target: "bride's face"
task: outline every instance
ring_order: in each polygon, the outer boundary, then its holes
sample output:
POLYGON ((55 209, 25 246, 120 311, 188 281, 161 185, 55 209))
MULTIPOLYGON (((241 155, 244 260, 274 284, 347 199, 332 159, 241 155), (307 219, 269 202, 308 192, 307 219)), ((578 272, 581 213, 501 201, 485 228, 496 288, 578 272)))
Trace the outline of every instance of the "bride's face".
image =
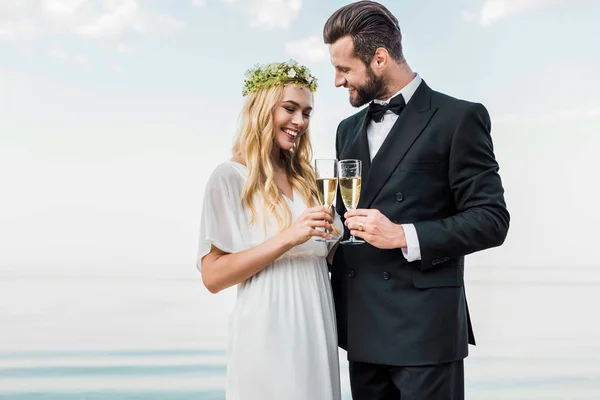
POLYGON ((274 145, 282 150, 290 150, 304 133, 308 128, 312 111, 312 94, 308 88, 304 86, 299 86, 292 84, 288 84, 284 89, 282 99, 276 107, 273 115, 274 131, 274 145))

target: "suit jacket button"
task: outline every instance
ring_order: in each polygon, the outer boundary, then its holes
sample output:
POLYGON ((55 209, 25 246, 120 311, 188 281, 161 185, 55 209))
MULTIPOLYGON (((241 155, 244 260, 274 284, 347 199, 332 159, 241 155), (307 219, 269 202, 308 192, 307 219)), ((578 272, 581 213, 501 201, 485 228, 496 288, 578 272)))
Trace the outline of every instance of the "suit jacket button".
POLYGON ((348 272, 348 276, 351 278, 353 278, 355 275, 355 271, 352 269, 351 268, 348 272))
POLYGON ((398 202, 402 202, 404 198, 403 193, 399 192, 397 193, 396 194, 396 199, 398 202))
POLYGON ((383 279, 385 280, 389 280, 391 276, 390 275, 388 272, 383 272, 383 279))

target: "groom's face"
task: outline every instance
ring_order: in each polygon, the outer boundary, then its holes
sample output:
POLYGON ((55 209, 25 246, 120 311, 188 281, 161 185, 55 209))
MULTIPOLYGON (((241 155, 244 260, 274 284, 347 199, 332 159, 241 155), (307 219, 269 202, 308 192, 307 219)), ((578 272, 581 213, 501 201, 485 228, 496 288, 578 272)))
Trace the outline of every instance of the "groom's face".
POLYGON ((354 54, 354 46, 351 37, 346 36, 333 43, 329 48, 331 61, 335 69, 335 86, 349 89, 349 100, 351 105, 355 107, 359 107, 379 97, 385 92, 385 82, 382 76, 377 76, 370 66, 366 66, 361 59, 357 58, 354 54))

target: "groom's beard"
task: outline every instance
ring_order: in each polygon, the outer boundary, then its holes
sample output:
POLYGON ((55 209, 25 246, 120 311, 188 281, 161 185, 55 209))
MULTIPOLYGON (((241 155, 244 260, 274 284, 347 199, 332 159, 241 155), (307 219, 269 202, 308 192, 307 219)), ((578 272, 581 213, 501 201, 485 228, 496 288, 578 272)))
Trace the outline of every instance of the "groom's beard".
POLYGON ((386 84, 384 78, 376 76, 370 67, 367 67, 367 79, 364 85, 360 86, 355 86, 356 93, 355 97, 350 96, 350 104, 354 107, 360 107, 369 102, 375 99, 380 97, 385 91, 386 84))

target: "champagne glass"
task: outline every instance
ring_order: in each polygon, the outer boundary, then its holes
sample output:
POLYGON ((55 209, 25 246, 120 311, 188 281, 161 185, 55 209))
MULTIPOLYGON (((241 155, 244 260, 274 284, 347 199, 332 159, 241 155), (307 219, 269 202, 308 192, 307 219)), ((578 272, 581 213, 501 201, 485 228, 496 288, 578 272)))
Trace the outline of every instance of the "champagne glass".
MULTIPOLYGON (((317 184, 319 203, 331 210, 331 208, 335 205, 338 183, 337 170, 337 159, 315 159, 315 169, 317 184)), ((314 240, 324 242, 336 242, 338 238, 326 239, 318 237, 314 240)))
MULTIPOLYGON (((353 210, 357 207, 359 201, 361 189, 362 179, 361 175, 362 165, 361 160, 355 160, 350 159, 346 160, 342 160, 338 162, 338 172, 340 191, 344 205, 348 211, 353 210)), ((354 245, 366 243, 363 240, 357 239, 351 235, 349 239, 340 242, 341 244, 348 245, 354 245)))

